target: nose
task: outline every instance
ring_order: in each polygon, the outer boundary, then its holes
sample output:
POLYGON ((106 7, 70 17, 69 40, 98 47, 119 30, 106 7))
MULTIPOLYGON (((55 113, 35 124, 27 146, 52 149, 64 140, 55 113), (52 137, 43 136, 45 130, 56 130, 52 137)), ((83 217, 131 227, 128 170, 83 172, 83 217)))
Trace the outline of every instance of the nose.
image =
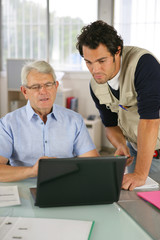
POLYGON ((40 93, 46 93, 47 91, 46 86, 45 85, 41 85, 40 89, 39 90, 40 93))
POLYGON ((100 64, 97 62, 96 62, 92 64, 92 72, 95 73, 99 72, 100 70, 100 64))

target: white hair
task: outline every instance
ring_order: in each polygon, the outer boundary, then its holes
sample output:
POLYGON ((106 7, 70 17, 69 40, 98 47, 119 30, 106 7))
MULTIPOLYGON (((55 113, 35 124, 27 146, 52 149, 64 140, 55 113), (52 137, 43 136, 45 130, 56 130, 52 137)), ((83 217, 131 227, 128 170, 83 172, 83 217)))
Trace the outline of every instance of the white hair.
POLYGON ((50 64, 45 61, 34 61, 32 62, 27 62, 23 67, 21 73, 21 82, 23 86, 26 86, 27 84, 27 77, 30 72, 34 70, 40 73, 42 73, 51 74, 55 82, 56 78, 56 76, 54 70, 50 64))

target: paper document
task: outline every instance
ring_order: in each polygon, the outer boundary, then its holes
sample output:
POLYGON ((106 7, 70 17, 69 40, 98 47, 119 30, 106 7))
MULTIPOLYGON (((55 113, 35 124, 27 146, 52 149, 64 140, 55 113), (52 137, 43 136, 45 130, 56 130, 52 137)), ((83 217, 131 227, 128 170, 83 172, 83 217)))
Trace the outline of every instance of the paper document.
POLYGON ((147 189, 152 188, 158 188, 159 186, 159 184, 151 178, 149 177, 147 177, 146 183, 143 185, 139 187, 136 187, 135 190, 145 189, 149 188, 147 189))
POLYGON ((155 206, 159 209, 160 209, 160 191, 152 191, 150 192, 138 192, 137 195, 145 200, 149 202, 155 206))
POLYGON ((59 219, 55 219, 33 218, 24 218, 18 217, 20 218, 12 217, 6 217, 4 218, 0 218, 0 239, 3 240, 21 239, 26 240, 61 240, 89 240, 94 223, 95 222, 89 221, 69 220, 59 219))
POLYGON ((19 205, 21 204, 20 201, 18 190, 17 186, 0 186, 0 207, 3 207, 15 205, 19 205))

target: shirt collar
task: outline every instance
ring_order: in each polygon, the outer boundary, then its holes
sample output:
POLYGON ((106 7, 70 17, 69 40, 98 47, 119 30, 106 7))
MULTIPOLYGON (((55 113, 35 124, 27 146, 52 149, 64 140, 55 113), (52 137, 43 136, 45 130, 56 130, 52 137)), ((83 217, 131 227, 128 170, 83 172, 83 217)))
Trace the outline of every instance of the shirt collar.
MULTIPOLYGON (((118 73, 117 73, 115 77, 113 77, 110 81, 109 79, 108 83, 112 89, 117 90, 119 89, 119 79, 118 79, 120 75, 121 67, 118 73)), ((122 57, 121 59, 121 65, 122 63, 122 57)))
POLYGON ((117 90, 118 90, 119 86, 119 80, 118 79, 120 74, 120 70, 115 77, 108 81, 108 83, 112 89, 117 90))
MULTIPOLYGON (((28 120, 32 120, 30 119, 37 117, 38 115, 33 109, 30 104, 30 103, 29 99, 26 106, 26 109, 28 120)), ((53 105, 51 113, 47 115, 50 115, 56 119, 57 119, 57 115, 58 115, 56 110, 56 106, 54 105, 53 105)))
POLYGON ((31 118, 33 117, 39 115, 35 113, 30 104, 30 103, 29 99, 26 106, 26 111, 28 119, 29 120, 33 119, 31 118))
POLYGON ((58 112, 57 106, 58 105, 54 104, 53 103, 52 112, 50 113, 52 117, 53 117, 57 120, 58 120, 59 114, 59 110, 58 112))

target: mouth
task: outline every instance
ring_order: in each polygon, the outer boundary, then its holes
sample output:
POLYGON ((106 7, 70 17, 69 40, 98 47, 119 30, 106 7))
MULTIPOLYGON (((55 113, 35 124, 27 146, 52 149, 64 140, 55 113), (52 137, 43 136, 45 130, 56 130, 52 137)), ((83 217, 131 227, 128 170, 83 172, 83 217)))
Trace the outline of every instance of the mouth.
POLYGON ((103 76, 103 74, 95 74, 92 76, 96 79, 101 79, 103 76))
POLYGON ((45 102, 49 100, 49 98, 44 98, 40 99, 40 102, 45 102))

